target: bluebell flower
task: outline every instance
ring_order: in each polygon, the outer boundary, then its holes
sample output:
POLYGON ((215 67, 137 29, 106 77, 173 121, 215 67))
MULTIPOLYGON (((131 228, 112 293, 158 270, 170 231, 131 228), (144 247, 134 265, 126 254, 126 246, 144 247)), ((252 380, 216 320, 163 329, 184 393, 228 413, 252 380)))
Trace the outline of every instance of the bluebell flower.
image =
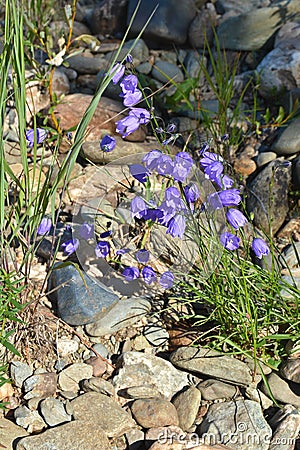
POLYGON ((226 216, 228 222, 233 228, 237 230, 239 227, 243 227, 248 221, 247 219, 242 212, 236 209, 232 208, 227 211, 226 216))
POLYGON ((146 167, 150 170, 152 170, 156 168, 158 159, 162 154, 162 152, 158 150, 152 150, 149 152, 143 157, 142 162, 144 162, 146 167))
POLYGON ((44 217, 41 221, 39 226, 37 230, 37 234, 40 235, 47 235, 49 232, 52 226, 52 220, 49 218, 44 217))
POLYGON ((205 176, 207 178, 214 182, 215 181, 219 179, 224 169, 222 162, 216 161, 215 162, 206 166, 204 170, 205 176))
POLYGON ((139 182, 144 183, 146 182, 148 177, 150 174, 149 170, 142 165, 140 164, 131 164, 133 165, 129 165, 129 170, 132 176, 139 181, 139 182))
POLYGON ((28 147, 31 148, 34 146, 35 136, 36 138, 36 144, 40 144, 41 143, 47 138, 48 132, 45 130, 41 128, 36 128, 35 130, 33 129, 28 130, 26 133, 26 139, 28 142, 28 147))
POLYGON ((105 152, 109 152, 113 151, 116 145, 116 140, 115 138, 108 135, 105 135, 100 142, 100 146, 101 150, 105 152))
POLYGON ((138 89, 136 89, 133 93, 129 92, 125 94, 120 94, 121 97, 123 97, 123 102, 124 106, 129 107, 133 106, 140 102, 142 98, 142 92, 138 89))
POLYGON ((208 142, 204 142, 200 149, 201 150, 198 150, 199 155, 202 156, 203 156, 204 152, 208 152, 208 151, 210 148, 210 146, 208 142))
POLYGON ((145 266, 142 270, 142 276, 146 284, 151 284, 152 282, 156 282, 157 278, 157 276, 154 270, 149 266, 145 266))
POLYGON ((131 54, 128 54, 126 57, 126 62, 130 64, 134 63, 133 62, 133 58, 131 54))
POLYGON ((141 124, 147 124, 150 120, 150 112, 143 108, 131 108, 128 115, 124 118, 116 122, 116 131, 121 134, 123 138, 127 136, 137 130, 141 124))
POLYGON ((229 176, 225 175, 222 174, 220 177, 216 177, 214 180, 214 181, 220 189, 230 189, 234 184, 234 180, 232 180, 229 176))
POLYGON ((198 186, 194 183, 191 184, 184 187, 184 194, 187 202, 189 203, 193 203, 197 201, 198 200, 200 196, 198 186))
POLYGON ((252 244, 252 249, 255 254, 257 258, 261 259, 263 257, 261 256, 266 256, 269 254, 270 250, 268 246, 264 240, 260 238, 254 238, 252 244))
POLYGON ((123 76, 125 71, 125 66, 120 63, 116 63, 112 69, 110 70, 109 75, 111 75, 113 74, 112 80, 113 84, 117 84, 123 76))
POLYGON ((99 258, 104 258, 109 254, 110 250, 110 244, 106 241, 99 241, 96 246, 95 251, 95 255, 99 258))
POLYGON ((237 236, 233 234, 228 232, 225 232, 220 235, 220 241, 224 248, 230 251, 232 251, 238 249, 240 241, 240 240, 237 236))
POLYGON ((144 216, 143 215, 142 213, 146 211, 148 209, 146 204, 144 200, 141 197, 137 196, 133 198, 131 202, 131 213, 132 217, 136 217, 139 219, 140 219, 144 216))
POLYGON ((215 153, 206 151, 203 153, 203 157, 200 161, 200 165, 204 168, 215 162, 222 162, 223 160, 223 158, 219 155, 215 153))
POLYGON ((138 278, 140 274, 139 271, 140 270, 136 267, 128 267, 123 270, 122 275, 125 277, 126 281, 131 281, 138 278))
POLYGON ((150 252, 145 249, 141 249, 137 251, 135 257, 136 255, 136 258, 139 263, 146 264, 149 260, 150 254, 148 253, 150 252))
POLYGON ((174 282, 174 276, 172 272, 170 271, 166 271, 161 275, 160 280, 159 282, 161 286, 165 289, 169 289, 173 286, 174 282))
POLYGON ((116 255, 123 255, 129 252, 130 250, 127 248, 122 248, 115 251, 116 255))
POLYGON ((174 186, 171 186, 165 190, 165 202, 167 206, 167 207, 172 208, 176 210, 180 210, 185 208, 185 206, 180 193, 178 189, 174 186))
POLYGON ((104 239, 112 235, 112 230, 108 230, 106 231, 101 233, 100 236, 101 239, 104 239))
POLYGON ((175 132, 176 129, 176 125, 173 123, 169 123, 167 126, 166 131, 167 133, 171 133, 175 132))
POLYGON ((176 209, 172 208, 174 207, 169 207, 166 202, 162 202, 159 208, 160 213, 161 214, 157 215, 158 222, 159 224, 167 226, 172 218, 176 215, 176 209))
POLYGON ((63 243, 61 246, 63 249, 65 254, 66 254, 69 256, 77 250, 79 246, 79 240, 75 238, 73 238, 63 243))
POLYGON ((87 222, 86 222, 82 224, 79 231, 80 235, 83 239, 87 240, 92 238, 94 234, 94 225, 87 222))
POLYGON ((138 79, 135 75, 131 74, 124 77, 120 84, 122 91, 125 95, 129 93, 134 93, 138 85, 138 79))
POLYGON ((193 160, 191 156, 186 152, 179 152, 175 157, 174 163, 174 167, 172 175, 176 181, 184 182, 188 176, 193 165, 193 160))
POLYGON ((239 189, 236 189, 232 188, 234 189, 229 189, 221 191, 218 194, 219 198, 222 203, 223 206, 236 206, 240 204, 242 200, 241 198, 240 191, 239 189))
POLYGON ((164 154, 160 154, 162 155, 154 161, 155 165, 155 167, 154 167, 158 173, 158 174, 163 175, 167 175, 172 176, 174 167, 172 158, 169 156, 164 154))
POLYGON ((170 220, 168 224, 166 233, 171 235, 173 238, 178 237, 182 239, 186 226, 186 221, 184 216, 182 215, 176 215, 170 220))

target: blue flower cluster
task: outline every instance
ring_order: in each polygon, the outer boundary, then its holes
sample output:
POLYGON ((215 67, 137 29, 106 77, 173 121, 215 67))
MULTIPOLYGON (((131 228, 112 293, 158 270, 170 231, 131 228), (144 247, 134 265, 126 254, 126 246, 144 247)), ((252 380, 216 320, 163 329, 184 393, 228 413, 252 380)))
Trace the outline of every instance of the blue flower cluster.
MULTIPOLYGON (((204 170, 205 176, 207 178, 215 184, 221 190, 208 196, 207 202, 207 206, 215 210, 220 209, 225 207, 229 208, 226 213, 227 220, 230 226, 237 232, 239 228, 245 226, 248 221, 244 214, 239 210, 233 207, 237 206, 242 202, 241 194, 239 189, 233 188, 234 182, 230 177, 224 174, 224 169, 223 158, 219 155, 209 151, 210 147, 208 143, 205 143, 200 151, 201 158, 200 160, 200 164, 204 170)), ((237 235, 230 232, 223 232, 220 237, 220 241, 224 248, 230 251, 238 249, 240 244, 240 239, 237 235)), ((261 238, 254 238, 252 242, 252 249, 257 257, 261 259, 261 258, 269 253, 269 249, 266 243, 261 238)))

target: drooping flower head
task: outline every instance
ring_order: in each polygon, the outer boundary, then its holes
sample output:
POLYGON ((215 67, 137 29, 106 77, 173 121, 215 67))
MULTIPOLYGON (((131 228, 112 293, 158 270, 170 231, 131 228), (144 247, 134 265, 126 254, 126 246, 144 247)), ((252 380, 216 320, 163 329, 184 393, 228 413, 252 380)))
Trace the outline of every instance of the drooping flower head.
POLYGON ((147 181, 147 178, 150 174, 149 170, 142 165, 140 164, 131 164, 133 165, 129 165, 129 170, 132 176, 138 180, 139 182, 144 183, 147 181))
POLYGON ((268 246, 264 240, 260 238, 254 238, 252 244, 252 249, 255 254, 257 258, 261 259, 263 256, 267 256, 269 254, 270 250, 268 246))
POLYGON ((142 276, 146 284, 151 284, 152 282, 156 282, 157 278, 157 276, 154 270, 149 266, 145 266, 142 270, 142 276))
POLYGON ((143 93, 138 89, 136 89, 133 93, 129 92, 126 94, 120 94, 121 97, 123 97, 123 102, 124 106, 129 107, 131 107, 135 105, 141 101, 143 93))
POLYGON ((77 238, 73 238, 63 243, 61 246, 63 249, 65 254, 66 254, 69 256, 77 250, 79 246, 79 241, 77 238))
POLYGON ((48 134, 47 131, 41 128, 36 128, 35 130, 33 129, 28 130, 26 133, 26 139, 28 142, 28 147, 31 148, 34 146, 35 139, 36 137, 36 144, 39 144, 43 142, 46 138, 48 134))
POLYGON ((52 220, 49 218, 44 217, 41 221, 41 222, 37 230, 37 234, 40 235, 47 235, 49 232, 52 226, 52 220))
POLYGON ((222 162, 223 160, 223 158, 219 155, 215 153, 206 151, 204 151, 202 156, 203 156, 201 160, 200 161, 201 166, 204 168, 205 168, 211 164, 215 163, 216 162, 222 162))
POLYGON ((133 198, 131 202, 131 213, 132 217, 135 217, 139 219, 143 217, 143 214, 141 214, 147 210, 147 206, 145 202, 141 197, 137 196, 133 198))
POLYGON ((128 267, 123 270, 122 275, 125 277, 126 281, 131 281, 138 278, 140 274, 139 271, 140 270, 136 267, 128 267))
POLYGON ((180 152, 176 154, 174 162, 174 167, 172 175, 176 181, 184 182, 188 176, 193 165, 193 160, 191 156, 186 152, 180 152))
POLYGON ((143 108, 132 108, 129 113, 126 117, 116 122, 116 131, 121 134, 123 138, 127 136, 137 130, 141 124, 147 124, 150 120, 150 112, 143 108))
POLYGON ((167 175, 172 176, 174 167, 173 161, 171 157, 167 155, 163 154, 161 154, 161 156, 155 160, 155 165, 154 167, 159 175, 167 175))
POLYGON ((191 184, 184 187, 184 194, 187 202, 189 203, 193 203, 197 201, 198 200, 200 196, 198 186, 194 183, 191 184))
POLYGON ((216 182, 216 180, 219 180, 224 169, 223 164, 219 161, 215 161, 215 162, 206 166, 204 170, 205 176, 205 177, 213 182, 216 182))
POLYGON ((110 244, 106 241, 99 241, 96 246, 95 251, 95 255, 99 258, 104 258, 109 254, 110 250, 110 244))
POLYGON ((170 186, 172 187, 167 188, 165 192, 165 202, 168 208, 171 208, 178 211, 185 209, 185 205, 181 197, 181 195, 179 191, 175 186, 170 186))
POLYGON ((120 84, 123 94, 134 93, 138 85, 138 79, 135 75, 131 74, 124 77, 120 84))
POLYGON ((116 63, 109 73, 109 75, 111 75, 113 74, 112 80, 113 84, 117 84, 123 76, 125 71, 125 66, 120 63, 116 63))
POLYGON ((116 140, 115 138, 108 135, 105 135, 102 139, 100 143, 100 147, 102 151, 106 152, 110 152, 113 151, 116 145, 116 140))
POLYGON ((149 170, 153 170, 156 168, 158 159, 162 154, 162 152, 158 150, 152 150, 146 154, 143 158, 142 161, 149 170))
POLYGON ((186 226, 186 220, 184 216, 178 214, 171 219, 168 224, 166 233, 171 235, 173 237, 178 237, 182 239, 186 226))
POLYGON ((160 280, 159 282, 161 286, 165 289, 169 289, 173 286, 174 282, 174 276, 172 272, 170 271, 166 271, 161 275, 160 280))
POLYGON ((139 263, 146 264, 149 260, 150 254, 148 253, 150 252, 145 249, 141 249, 137 251, 135 255, 136 258, 139 263))
POLYGON ((228 232, 225 232, 220 235, 220 241, 224 248, 230 251, 232 251, 238 249, 240 241, 240 240, 237 236, 233 234, 228 232))
POLYGON ((247 219, 242 212, 236 209, 232 208, 227 211, 226 216, 228 222, 233 228, 237 230, 239 227, 243 227, 248 221, 247 219))

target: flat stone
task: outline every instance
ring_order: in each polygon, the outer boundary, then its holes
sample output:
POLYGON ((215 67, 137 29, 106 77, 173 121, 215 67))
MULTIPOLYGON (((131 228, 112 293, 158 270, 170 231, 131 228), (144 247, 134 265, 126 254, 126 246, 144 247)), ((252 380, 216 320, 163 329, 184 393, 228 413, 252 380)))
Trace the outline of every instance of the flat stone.
MULTIPOLYGON (((283 129, 283 132, 279 136, 275 143, 272 145, 272 150, 279 155, 288 155, 300 152, 300 140, 299 133, 300 123, 300 119, 294 119, 287 127, 283 129)), ((299 52, 299 74, 300 72, 300 50, 299 52)), ((299 83, 300 85, 300 78, 299 83)))
POLYGON ((256 161, 258 167, 261 167, 277 158, 277 154, 274 152, 268 151, 270 152, 262 152, 257 156, 256 161))
POLYGON ((166 400, 162 399, 138 399, 132 404, 131 409, 132 413, 138 424, 144 428, 149 428, 161 426, 174 425, 178 425, 178 416, 177 411, 174 405, 170 402, 166 400))
POLYGON ((100 319, 89 324, 85 327, 87 333, 92 336, 96 336, 113 335, 118 331, 134 324, 148 313, 151 307, 151 303, 145 298, 137 298, 133 297, 131 298, 121 300, 114 306, 100 319))
POLYGON ((299 268, 300 254, 300 242, 293 242, 293 244, 289 244, 288 246, 284 248, 282 255, 281 259, 280 257, 281 262, 284 267, 288 267, 291 270, 297 268, 299 268))
POLYGON ((228 399, 226 400, 232 399, 236 396, 239 391, 237 387, 227 383, 222 382, 218 380, 209 379, 199 383, 197 387, 200 391, 203 399, 208 401, 212 401, 220 399, 228 399))
POLYGON ((160 394, 169 400, 175 394, 190 384, 188 382, 187 374, 176 369, 170 362, 166 361, 159 357, 137 352, 130 351, 122 354, 118 360, 118 365, 119 367, 118 374, 113 377, 112 382, 116 390, 116 391, 123 390, 133 387, 148 385, 152 385, 156 387, 160 394))
POLYGON ((95 392, 88 392, 78 397, 71 401, 71 407, 73 411, 74 419, 89 421, 93 420, 106 434, 109 437, 113 437, 120 436, 136 426, 135 422, 125 410, 121 408, 121 406, 109 397, 105 395, 95 392))
POLYGON ((157 388, 153 386, 149 385, 143 385, 145 386, 129 387, 126 391, 126 396, 132 399, 138 399, 149 398, 160 397, 161 395, 157 388))
POLYGON ((88 392, 92 391, 100 393, 106 395, 111 396, 115 396, 115 390, 113 385, 108 381, 102 378, 95 377, 91 377, 91 378, 84 380, 81 384, 81 388, 82 388, 84 392, 88 392))
POLYGON ((291 179, 291 166, 286 167, 279 158, 268 164, 254 179, 249 182, 248 187, 247 208, 248 212, 254 214, 254 225, 268 233, 274 234, 280 228, 284 221, 289 208, 288 205, 288 198, 289 186, 291 179))
POLYGON ((24 428, 17 425, 11 421, 5 418, 0 418, 0 442, 3 447, 7 450, 11 450, 15 449, 15 442, 21 438, 27 436, 28 434, 24 428))
POLYGON ((23 386, 25 392, 24 399, 28 400, 32 398, 44 398, 49 397, 55 394, 57 387, 57 377, 56 373, 50 372, 46 373, 42 373, 33 375, 28 378, 24 381, 23 386))
POLYGON ((214 404, 210 406, 206 415, 203 421, 200 425, 199 430, 200 438, 203 434, 204 443, 209 444, 225 444, 231 447, 241 450, 268 450, 272 434, 272 430, 264 418, 259 404, 249 400, 239 400, 214 404))
MULTIPOLYGON (((146 40, 153 41, 160 44, 165 43, 174 45, 179 44, 183 44, 187 39, 189 25, 196 14, 196 8, 193 0, 186 0, 180 3, 175 0, 160 0, 159 6, 150 22, 143 33, 143 38, 146 40)), ((139 7, 137 14, 134 20, 130 31, 133 35, 137 35, 141 30, 152 12, 157 5, 156 0, 142 0, 139 7)), ((127 26, 131 19, 134 11, 137 5, 137 0, 130 0, 128 5, 127 22, 127 26)))
POLYGON ((164 328, 160 326, 152 324, 149 325, 144 327, 144 335, 149 342, 153 345, 155 346, 159 346, 163 345, 167 343, 169 338, 169 334, 167 330, 164 328))
POLYGON ((270 0, 251 0, 251 2, 246 2, 243 0, 218 0, 218 10, 220 14, 229 13, 236 15, 254 10, 260 8, 269 6, 271 2, 270 0))
POLYGON ((181 430, 187 431, 191 428, 195 421, 200 406, 201 398, 201 394, 200 390, 192 386, 185 391, 178 394, 172 401, 172 402, 176 408, 178 416, 179 422, 179 426, 183 429, 181 430))
POLYGON ((71 325, 83 325, 92 322, 105 316, 108 309, 118 302, 118 296, 108 289, 105 285, 98 281, 96 282, 89 277, 84 273, 80 274, 76 268, 72 265, 65 266, 61 266, 57 263, 49 278, 48 287, 49 290, 56 289, 50 296, 51 300, 57 304, 58 314, 64 321, 71 325))
POLYGON ((64 391, 68 391, 77 392, 79 389, 79 382, 82 380, 91 378, 93 375, 93 367, 84 363, 74 363, 60 372, 58 377, 58 381, 60 388, 64 391))
POLYGON ((94 449, 101 450, 107 450, 110 446, 110 445, 105 432, 99 427, 99 422, 92 419, 88 421, 77 420, 48 430, 40 434, 21 439, 16 446, 16 450, 68 450, 83 450, 81 449, 90 450, 94 449))
POLYGON ((33 371, 32 367, 31 367, 27 364, 20 361, 12 361, 10 367, 10 375, 15 385, 20 388, 22 387, 24 381, 32 375, 33 371))
POLYGON ((270 7, 260 8, 256 10, 252 10, 246 13, 227 18, 219 26, 217 32, 218 37, 221 46, 227 49, 249 51, 259 50, 278 29, 279 29, 283 22, 281 8, 273 6, 275 7, 270 7))
POLYGON ((71 415, 67 414, 63 403, 59 399, 55 398, 48 398, 41 401, 40 405, 41 413, 46 423, 50 426, 55 426, 67 422, 71 421, 71 415))
POLYGON ((252 377, 248 366, 239 360, 215 351, 203 348, 181 347, 174 351, 170 356, 170 360, 175 366, 185 370, 210 377, 213 377, 223 381, 227 381, 239 385, 246 386, 250 384, 252 380, 252 377))
POLYGON ((300 388, 299 384, 293 383, 288 384, 286 381, 279 377, 276 373, 272 372, 267 378, 268 382, 268 390, 262 382, 261 389, 268 397, 269 395, 269 388, 272 393, 273 397, 279 402, 286 404, 290 404, 296 406, 294 407, 300 408, 300 388), (292 391, 291 386, 294 386, 292 391))
POLYGON ((109 64, 106 58, 101 55, 93 55, 89 50, 84 52, 73 56, 68 57, 68 61, 70 68, 81 74, 96 74, 102 69, 107 71, 109 67, 109 64))

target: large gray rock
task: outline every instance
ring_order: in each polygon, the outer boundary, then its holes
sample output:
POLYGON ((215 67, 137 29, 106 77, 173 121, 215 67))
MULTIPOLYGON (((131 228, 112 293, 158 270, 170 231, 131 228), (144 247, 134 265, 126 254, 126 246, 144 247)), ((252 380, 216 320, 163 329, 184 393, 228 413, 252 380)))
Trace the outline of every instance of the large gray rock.
POLYGON ((145 316, 151 308, 151 303, 147 299, 131 297, 132 298, 121 300, 113 307, 101 318, 85 327, 88 334, 92 336, 101 336, 114 334, 118 331, 132 325, 145 316))
POLYGON ((107 309, 111 308, 118 300, 118 296, 111 291, 104 285, 100 282, 96 282, 82 272, 80 273, 73 265, 63 266, 58 263, 50 275, 48 289, 55 290, 51 295, 51 300, 57 303, 57 308, 59 316, 66 322, 71 325, 82 325, 96 321, 107 314, 107 309))
POLYGON ((217 0, 216 4, 219 14, 229 13, 232 15, 236 15, 244 13, 260 8, 269 6, 272 0, 253 0, 249 1, 241 0, 217 0))
POLYGON ((222 46, 227 49, 249 51, 259 50, 278 29, 279 29, 283 22, 282 16, 284 13, 280 7, 276 6, 272 7, 267 7, 249 11, 249 12, 225 19, 219 26, 217 32, 218 38, 222 46))
POLYGON ((174 80, 175 83, 179 83, 183 81, 184 78, 182 73, 180 69, 175 65, 169 62, 161 60, 158 60, 153 68, 151 73, 152 77, 164 83, 167 83, 170 79, 174 80))
POLYGON ((268 450, 272 434, 272 430, 264 418, 259 404, 249 400, 239 400, 216 404, 211 405, 199 429, 200 435, 203 434, 204 442, 210 444, 218 443, 227 445, 231 448, 238 450, 268 450))
POLYGON ((99 423, 92 416, 89 421, 76 420, 66 424, 55 427, 35 436, 31 436, 21 439, 16 446, 16 450, 71 450, 83 450, 81 449, 90 450, 94 449, 101 450, 107 450, 110 446, 110 445, 105 432, 99 427, 99 423))
POLYGON ((252 382, 252 378, 249 367, 246 364, 239 360, 218 352, 204 348, 181 347, 174 351, 170 356, 170 360, 175 366, 188 371, 230 382, 238 385, 247 386, 252 382))
POLYGON ((11 421, 5 418, 0 418, 0 442, 4 448, 8 449, 6 450, 11 450, 15 449, 15 444, 17 440, 23 437, 28 435, 24 428, 17 425, 11 421))
MULTIPOLYGON (((196 8, 193 0, 186 0, 183 2, 179 2, 176 0, 160 0, 159 3, 155 0, 142 0, 136 16, 132 24, 131 33, 136 36, 139 33, 157 4, 159 5, 153 17, 144 32, 143 37, 146 40, 150 40, 159 43, 160 45, 164 43, 175 44, 182 44, 186 42, 187 38, 188 28, 196 13, 196 8)), ((138 0, 130 0, 128 7, 127 24, 128 24, 138 3, 138 0)))
POLYGON ((276 400, 281 403, 294 405, 296 408, 300 408, 300 385, 297 383, 291 383, 293 382, 288 383, 276 374, 277 373, 272 372, 267 379, 268 383, 268 387, 265 386, 265 384, 262 384, 261 389, 268 397, 270 395, 269 390, 275 399, 276 400), (291 386, 293 389, 292 391, 291 386))
POLYGON ((257 227, 262 229, 267 233, 276 233, 283 223, 289 208, 288 203, 288 198, 289 184, 291 180, 291 167, 284 164, 282 160, 277 159, 267 165, 247 186, 248 195, 247 200, 247 206, 248 212, 254 214, 254 222, 257 227))
POLYGON ((296 441, 300 431, 300 412, 291 405, 287 405, 281 409, 272 417, 272 421, 271 426, 275 429, 270 445, 269 450, 294 450, 296 441))

